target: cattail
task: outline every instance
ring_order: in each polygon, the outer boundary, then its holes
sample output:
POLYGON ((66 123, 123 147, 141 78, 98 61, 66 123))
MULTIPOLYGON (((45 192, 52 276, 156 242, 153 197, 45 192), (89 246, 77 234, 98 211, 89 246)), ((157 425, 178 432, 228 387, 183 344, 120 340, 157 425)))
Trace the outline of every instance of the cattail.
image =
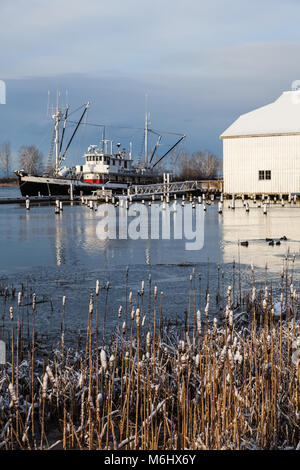
POLYGON ((199 335, 201 335, 201 313, 199 309, 197 312, 197 330, 199 335))
POLYGON ((148 332, 146 336, 146 342, 147 348, 149 348, 151 343, 151 335, 149 331, 148 332))
POLYGON ((157 286, 155 286, 154 289, 154 298, 156 301, 157 295, 157 286))
POLYGON ((120 319, 122 315, 122 306, 120 306, 118 312, 118 318, 120 319))
POLYGON ((298 295, 295 289, 293 292, 293 298, 296 302, 298 299, 298 295))
POLYGON ((231 302, 230 300, 232 287, 230 286, 228 286, 227 293, 227 302, 229 306, 231 302))
POLYGON ((106 353, 104 349, 102 349, 100 353, 100 362, 103 369, 105 372, 107 369, 107 358, 106 353))
POLYGON ((22 292, 19 292, 18 295, 18 307, 20 307, 21 306, 22 292))
POLYGON ((63 296, 62 301, 62 306, 65 307, 66 303, 66 296, 63 296))
POLYGON ((234 361, 238 363, 240 365, 241 365, 243 361, 243 357, 240 352, 239 349, 238 349, 234 357, 234 361))
POLYGON ((271 308, 271 317, 275 318, 274 317, 274 308, 271 308))
POLYGON ((200 356, 198 353, 195 357, 195 364, 197 368, 199 367, 200 363, 200 356))
POLYGON ((129 359, 129 353, 130 352, 126 351, 125 356, 125 362, 128 363, 129 359))
POLYGON ((48 379, 48 375, 46 372, 43 377, 42 386, 42 395, 43 399, 46 399, 47 395, 48 379))
POLYGON ((135 318, 136 316, 136 324, 138 328, 140 325, 140 311, 138 307, 136 310, 135 318))
POLYGON ((10 315, 10 320, 13 321, 13 307, 10 307, 9 311, 10 315))
POLYGON ((36 295, 34 292, 32 299, 32 308, 33 312, 35 312, 36 306, 36 295))
POLYGON ((88 398, 88 402, 90 407, 92 411, 94 411, 94 407, 93 400, 91 395, 89 395, 88 398))
POLYGON ((100 407, 103 401, 103 398, 102 393, 99 393, 97 396, 97 400, 96 398, 97 404, 97 408, 100 409, 100 407))
POLYGON ((142 328, 144 328, 146 317, 144 314, 142 321, 142 326, 141 324, 142 328))
POLYGON ((96 280, 96 296, 98 296, 100 291, 100 284, 99 280, 96 280))
POLYGON ((132 292, 130 292, 129 295, 129 302, 131 305, 132 301, 132 292))
POLYGON ((209 297, 206 305, 205 308, 205 314, 208 319, 209 307, 209 297))
POLYGON ((262 307, 265 312, 267 309, 267 301, 265 298, 262 303, 262 307))
POLYGON ((188 361, 188 356, 185 354, 184 353, 181 357, 181 360, 182 366, 186 366, 188 361))
POLYGON ((48 365, 46 368, 46 372, 48 376, 51 383, 56 390, 56 381, 52 372, 52 371, 48 365))
POLYGON ((115 358, 116 357, 112 354, 109 359, 109 364, 111 369, 112 369, 114 364, 115 358))
POLYGON ((122 332, 124 336, 126 332, 126 323, 124 320, 122 327, 122 332))
POLYGON ((81 388, 83 387, 84 383, 84 377, 82 372, 81 372, 78 383, 78 387, 81 388))
POLYGON ((13 384, 11 382, 8 387, 12 402, 12 404, 17 410, 19 406, 19 402, 16 396, 13 384))
POLYGON ((91 293, 90 297, 89 306, 89 314, 92 315, 93 313, 93 296, 91 293))
POLYGON ((214 318, 213 323, 213 331, 214 335, 216 334, 217 330, 217 318, 214 318))
POLYGON ((143 296, 144 292, 144 283, 145 285, 144 281, 142 281, 141 288, 141 293, 143 296))
POLYGON ((132 321, 134 320, 135 313, 135 309, 133 308, 132 307, 131 314, 130 316, 132 321))
POLYGON ((234 367, 233 356, 231 348, 228 348, 228 358, 231 368, 233 368, 234 367))

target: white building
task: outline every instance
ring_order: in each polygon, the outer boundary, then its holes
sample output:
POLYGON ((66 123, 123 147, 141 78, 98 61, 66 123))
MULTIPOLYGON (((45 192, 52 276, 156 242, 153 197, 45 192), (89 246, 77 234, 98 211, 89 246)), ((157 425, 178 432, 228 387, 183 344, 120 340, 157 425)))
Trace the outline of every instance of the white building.
POLYGON ((300 193, 300 90, 286 91, 276 100, 272 103, 240 116, 230 127, 226 129, 220 137, 223 141, 223 163, 224 193, 231 194, 275 194, 300 193))

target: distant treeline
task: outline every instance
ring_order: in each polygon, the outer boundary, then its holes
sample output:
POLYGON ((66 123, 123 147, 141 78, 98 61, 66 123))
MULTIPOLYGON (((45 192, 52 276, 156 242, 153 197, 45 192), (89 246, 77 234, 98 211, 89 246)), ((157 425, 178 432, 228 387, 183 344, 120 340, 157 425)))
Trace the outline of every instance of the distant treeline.
POLYGON ((221 161, 218 157, 208 150, 204 151, 198 151, 191 153, 185 150, 180 150, 180 152, 171 156, 170 169, 173 173, 173 180, 201 180, 216 179, 220 174, 222 166, 221 161))
POLYGON ((17 177, 13 177, 14 176, 10 177, 0 177, 0 184, 16 184, 18 180, 17 181, 17 177))
MULTIPOLYGON (((18 169, 22 169, 30 174, 36 175, 41 173, 43 170, 43 156, 41 152, 33 145, 29 146, 21 146, 18 151, 18 169)), ((13 155, 12 157, 11 147, 9 142, 4 142, 0 148, 0 172, 3 177, 0 179, 2 183, 6 183, 5 179, 11 180, 12 175, 13 155)), ((7 181, 8 183, 11 181, 7 181)))

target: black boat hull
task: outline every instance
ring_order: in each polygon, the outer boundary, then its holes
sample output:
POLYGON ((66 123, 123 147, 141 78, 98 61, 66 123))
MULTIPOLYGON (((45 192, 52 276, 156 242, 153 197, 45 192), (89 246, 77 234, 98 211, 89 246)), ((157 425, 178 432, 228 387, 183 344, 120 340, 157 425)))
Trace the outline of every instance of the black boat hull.
POLYGON ((19 179, 19 185, 22 196, 66 196, 71 195, 71 185, 73 190, 73 196, 89 195, 94 191, 104 189, 111 189, 117 193, 126 190, 127 185, 123 184, 118 185, 85 183, 78 180, 67 180, 52 178, 20 176, 19 179))

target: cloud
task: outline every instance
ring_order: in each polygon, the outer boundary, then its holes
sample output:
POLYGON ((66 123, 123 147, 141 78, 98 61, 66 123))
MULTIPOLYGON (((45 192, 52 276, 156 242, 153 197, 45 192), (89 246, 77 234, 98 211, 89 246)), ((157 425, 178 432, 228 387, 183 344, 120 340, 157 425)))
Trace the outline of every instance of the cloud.
POLYGON ((179 72, 185 63, 185 71, 193 73, 195 63, 201 62, 204 68, 209 64, 208 57, 211 51, 252 43, 267 43, 276 40, 282 42, 292 41, 298 33, 298 15, 300 11, 300 5, 294 2, 265 1, 242 1, 237 4, 236 0, 227 0, 225 9, 224 1, 218 0, 204 1, 182 0, 153 0, 149 2, 138 0, 66 0, 62 2, 58 0, 17 0, 13 1, 2 0, 0 6, 1 20, 0 35, 1 43, 6 45, 2 51, 2 78, 20 78, 26 76, 51 76, 67 73, 100 73, 111 71, 124 75, 146 72, 166 73, 170 70, 179 72), (292 4, 292 9, 287 7, 287 3, 292 4))
MULTIPOLYGON (((296 79, 300 78, 299 62, 300 42, 298 23, 300 4, 293 0, 235 1, 205 0, 153 0, 149 2, 138 0, 51 0, 14 0, 2 0, 0 4, 0 39, 2 46, 1 78, 7 81, 7 105, 0 107, 0 117, 3 139, 9 138, 16 147, 24 143, 39 143, 50 125, 45 116, 47 90, 69 89, 71 103, 75 107, 88 99, 92 101, 90 116, 93 120, 121 126, 142 127, 144 108, 144 95, 148 92, 152 120, 154 127, 188 133, 186 145, 190 150, 209 148, 221 156, 222 150, 218 136, 241 114, 276 99, 296 79)), ((93 134, 89 139, 96 139, 100 135, 93 134)))

